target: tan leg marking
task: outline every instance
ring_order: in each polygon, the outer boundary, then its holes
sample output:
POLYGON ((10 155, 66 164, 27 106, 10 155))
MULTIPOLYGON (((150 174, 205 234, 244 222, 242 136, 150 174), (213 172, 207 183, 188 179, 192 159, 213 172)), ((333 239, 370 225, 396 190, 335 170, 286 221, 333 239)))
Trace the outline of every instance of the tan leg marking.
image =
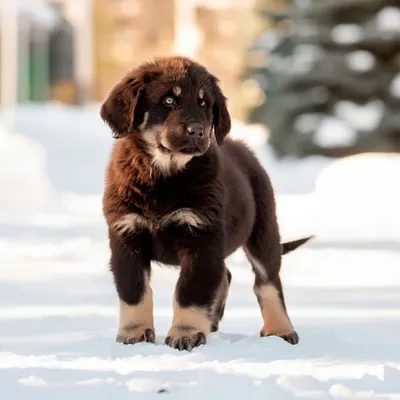
POLYGON ((171 347, 181 350, 192 350, 192 348, 206 343, 206 338, 210 332, 210 319, 208 313, 204 310, 195 307, 183 308, 180 307, 174 297, 173 312, 174 312, 172 324, 167 336, 165 343, 171 347))
POLYGON ((222 317, 222 313, 225 305, 229 290, 229 283, 228 278, 226 275, 222 281, 220 286, 217 291, 215 299, 211 309, 211 322, 212 320, 211 331, 213 332, 218 331, 219 323, 222 317))
POLYGON ((138 304, 133 306, 126 303, 121 300, 120 303, 120 311, 119 330, 117 338, 117 341, 125 344, 133 344, 139 342, 155 342, 155 336, 153 314, 153 293, 150 284, 149 276, 146 276, 145 285, 145 292, 142 301, 138 304))
POLYGON ((262 263, 261 263, 254 257, 251 254, 246 247, 243 247, 244 252, 246 256, 252 265, 254 269, 259 276, 265 280, 266 278, 267 280, 267 273, 265 268, 262 263))
POLYGON ((260 287, 254 289, 259 300, 264 323, 261 333, 261 336, 268 336, 270 335, 283 336, 292 334, 294 331, 293 327, 280 299, 278 290, 272 284, 266 284, 260 287))

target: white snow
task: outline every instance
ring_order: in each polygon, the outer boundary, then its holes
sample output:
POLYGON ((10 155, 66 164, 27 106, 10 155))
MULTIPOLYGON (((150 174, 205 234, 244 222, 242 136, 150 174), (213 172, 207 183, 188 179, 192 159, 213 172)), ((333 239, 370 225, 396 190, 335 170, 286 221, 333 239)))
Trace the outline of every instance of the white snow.
POLYGON ((18 379, 18 382, 26 386, 45 386, 49 383, 48 382, 42 379, 34 377, 35 376, 28 376, 30 377, 18 379))
POLYGON ((377 14, 376 19, 378 29, 383 32, 400 32, 400 7, 385 7, 377 14))
POLYGON ((268 133, 265 127, 261 125, 253 125, 250 127, 246 126, 246 124, 238 120, 234 120, 232 124, 232 128, 230 134, 234 138, 244 141, 250 142, 252 146, 260 147, 266 144, 267 138, 268 133))
POLYGON ((336 42, 342 44, 353 44, 358 42, 362 39, 363 35, 363 30, 361 26, 354 24, 339 24, 334 27, 331 32, 332 39, 336 42))
POLYGON ((349 68, 357 72, 366 72, 370 70, 374 67, 375 63, 375 58, 370 52, 366 51, 361 51, 357 51, 351 52, 347 54, 345 59, 347 64, 349 68))
POLYGON ((295 129, 301 133, 307 134, 314 131, 318 126, 319 123, 321 119, 321 114, 315 113, 310 113, 306 114, 302 114, 298 116, 294 122, 294 125, 295 129))
MULTIPOLYGON (((324 235, 335 237, 339 235, 372 241, 391 241, 400 242, 400 216, 398 210, 398 206, 400 199, 400 188, 393 184, 397 179, 398 172, 400 168, 400 155, 364 154, 339 160, 326 167, 317 178, 316 183, 315 200, 317 204, 316 208, 319 215, 316 219, 327 226, 324 235), (343 221, 346 221, 346 229, 343 228, 343 221)), ((370 251, 370 256, 374 258, 374 252, 370 251)), ((381 257, 382 263, 385 260, 381 257)), ((379 262, 378 257, 375 262, 379 262)))
POLYGON ((322 120, 315 133, 314 140, 316 144, 322 147, 346 147, 354 144, 357 138, 357 135, 354 129, 344 122, 336 118, 330 117, 326 117, 322 119, 322 120))
POLYGON ((390 93, 394 96, 400 98, 400 73, 397 73, 392 81, 390 85, 390 93))
POLYGON ((42 147, 33 140, 29 139, 18 133, 10 133, 0 126, 0 186, 3 192, 8 194, 0 196, 0 218, 21 216, 23 218, 46 205, 47 200, 51 195, 51 186, 46 174, 44 159, 44 151, 42 147))
POLYGON ((350 124, 355 129, 368 131, 376 129, 383 118, 384 112, 384 103, 380 100, 372 100, 365 104, 358 104, 348 101, 341 101, 336 104, 334 108, 336 116, 350 124))
POLYGON ((298 73, 306 73, 311 71, 316 62, 322 59, 324 54, 322 48, 318 46, 314 45, 297 45, 294 50, 293 55, 291 58, 291 68, 293 72, 298 73))
POLYGON ((260 36, 256 43, 255 47, 258 49, 265 49, 263 48, 273 49, 279 44, 280 40, 279 36, 275 33, 267 31, 260 36))
MULTIPOLYGON (((94 397, 101 400, 156 399, 164 395, 171 399, 220 399, 221 395, 234 400, 251 399, 400 399, 400 351, 397 334, 400 330, 400 215, 397 211, 400 198, 397 173, 400 167, 400 156, 379 154, 358 156, 333 162, 323 157, 277 162, 268 147, 254 149, 270 173, 277 192, 277 204, 283 239, 288 240, 312 233, 317 235, 313 242, 284 257, 281 276, 285 290, 287 307, 300 337, 300 343, 294 347, 275 337, 260 339, 258 333, 262 324, 259 308, 252 290, 253 276, 242 252, 236 252, 227 262, 234 276, 224 319, 218 333, 210 335, 209 343, 189 353, 170 349, 162 344, 172 318, 172 299, 178 271, 154 266, 153 282, 157 344, 120 345, 114 342, 118 315, 118 303, 108 266, 109 253, 105 226, 101 213, 102 176, 112 140, 102 140, 108 132, 98 123, 96 107, 80 112, 80 124, 70 124, 77 119, 76 110, 36 108, 19 111, 17 127, 31 139, 18 134, 19 146, 27 149, 19 160, 23 171, 31 169, 34 182, 50 182, 51 190, 57 194, 49 198, 50 206, 30 210, 25 221, 13 218, 0 220, 0 378, 2 398, 24 400, 67 400, 94 397), (39 143, 46 152, 35 153, 39 143), (84 171, 86 180, 78 180, 84 171)), ((235 122, 235 135, 251 142, 257 129, 235 122)), ((23 185, 15 189, 21 195, 30 195, 31 187, 24 174, 23 185)), ((2 155, 13 152, 13 140, 5 140, 1 147, 2 155)), ((14 170, 1 168, 0 179, 15 174, 14 170)), ((2 195, 16 195, 7 190, 2 195)))

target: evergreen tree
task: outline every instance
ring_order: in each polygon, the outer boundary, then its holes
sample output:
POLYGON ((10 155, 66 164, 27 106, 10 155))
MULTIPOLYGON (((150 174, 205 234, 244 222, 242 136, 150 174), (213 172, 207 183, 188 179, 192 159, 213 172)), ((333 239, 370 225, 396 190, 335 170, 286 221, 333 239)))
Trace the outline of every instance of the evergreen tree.
POLYGON ((269 142, 278 156, 290 155, 301 156, 320 154, 337 157, 368 151, 400 152, 400 6, 397 0, 299 0, 289 6, 286 14, 276 14, 265 8, 259 11, 277 26, 285 21, 288 26, 292 23, 293 30, 283 33, 276 29, 266 31, 250 51, 254 52, 263 49, 267 56, 265 65, 250 69, 251 76, 258 81, 265 94, 265 102, 252 111, 249 118, 251 122, 260 122, 266 124, 270 132, 269 142))

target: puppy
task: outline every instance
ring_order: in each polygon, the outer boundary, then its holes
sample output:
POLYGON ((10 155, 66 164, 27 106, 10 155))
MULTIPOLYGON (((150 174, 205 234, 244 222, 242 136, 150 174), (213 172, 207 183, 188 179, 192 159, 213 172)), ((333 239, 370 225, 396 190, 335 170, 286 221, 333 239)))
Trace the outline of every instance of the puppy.
POLYGON ((266 173, 255 156, 243 143, 225 138, 232 125, 225 98, 218 84, 218 80, 201 65, 185 57, 164 57, 144 64, 131 71, 113 88, 101 107, 100 116, 108 124, 116 139, 107 169, 103 203, 103 209, 108 228, 111 256, 110 265, 120 302, 120 315, 117 341, 126 344, 155 341, 152 290, 150 285, 151 261, 180 267, 180 273, 173 300, 173 319, 165 344, 180 350, 188 350, 205 343, 210 332, 216 331, 223 316, 231 275, 225 264, 225 259, 242 246, 255 274, 254 291, 259 303, 264 324, 260 336, 276 335, 295 345, 299 339, 287 314, 280 277, 281 255, 307 242, 307 238, 281 245, 276 213, 273 189, 266 173))

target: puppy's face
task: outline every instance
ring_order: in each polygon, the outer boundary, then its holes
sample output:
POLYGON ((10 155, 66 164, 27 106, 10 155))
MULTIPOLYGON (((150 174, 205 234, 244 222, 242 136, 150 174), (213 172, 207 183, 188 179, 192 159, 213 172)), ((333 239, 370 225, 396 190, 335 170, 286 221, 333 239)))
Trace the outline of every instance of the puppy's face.
POLYGON ((151 63, 145 63, 125 76, 113 89, 103 104, 101 110, 101 116, 110 126, 116 138, 121 138, 127 135, 132 135, 152 157, 179 156, 187 156, 186 159, 204 154, 210 146, 212 136, 214 133, 219 144, 230 130, 231 122, 226 105, 226 100, 219 87, 217 79, 203 67, 187 58, 181 57, 166 57, 157 59, 151 63))
POLYGON ((167 78, 161 75, 157 80, 149 83, 145 91, 143 102, 143 119, 138 121, 138 127, 143 136, 144 141, 148 142, 149 147, 157 146, 158 151, 167 154, 200 155, 207 151, 210 144, 213 124, 213 115, 212 108, 214 100, 211 88, 206 82, 200 82, 187 76, 170 83, 167 78))

